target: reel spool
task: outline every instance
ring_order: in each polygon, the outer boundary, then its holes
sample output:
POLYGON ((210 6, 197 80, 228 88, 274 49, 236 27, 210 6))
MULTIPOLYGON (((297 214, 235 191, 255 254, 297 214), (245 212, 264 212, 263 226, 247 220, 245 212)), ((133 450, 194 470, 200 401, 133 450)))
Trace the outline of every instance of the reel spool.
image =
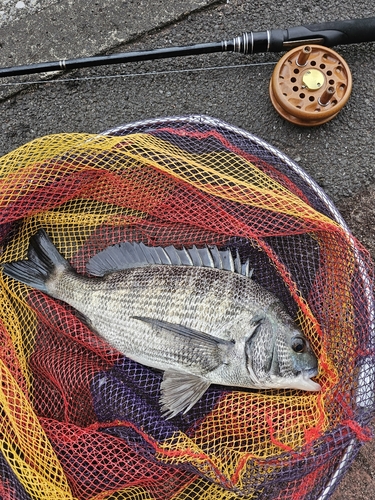
POLYGON ((352 87, 352 77, 349 67, 343 58, 332 49, 318 45, 307 45, 302 47, 298 47, 285 54, 276 65, 270 83, 270 98, 277 112, 288 121, 301 126, 316 126, 327 122, 336 116, 349 99, 352 87))

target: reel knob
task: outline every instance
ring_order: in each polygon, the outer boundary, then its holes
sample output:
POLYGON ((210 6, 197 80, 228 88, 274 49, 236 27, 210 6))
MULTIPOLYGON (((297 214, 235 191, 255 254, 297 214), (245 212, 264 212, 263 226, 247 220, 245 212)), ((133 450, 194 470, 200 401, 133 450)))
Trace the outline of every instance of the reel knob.
POLYGON ((335 117, 348 100, 352 89, 352 77, 349 67, 343 58, 332 49, 318 45, 306 45, 292 50, 285 54, 276 65, 270 83, 270 98, 277 112, 288 121, 301 126, 314 126, 323 124, 335 117))

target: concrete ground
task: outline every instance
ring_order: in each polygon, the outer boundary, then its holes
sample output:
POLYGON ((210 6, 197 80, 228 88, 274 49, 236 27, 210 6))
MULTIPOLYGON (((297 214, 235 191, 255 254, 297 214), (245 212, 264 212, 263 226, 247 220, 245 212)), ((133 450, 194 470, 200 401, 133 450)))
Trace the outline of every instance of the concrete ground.
MULTIPOLYGON (((375 43, 336 47, 348 64, 353 74, 353 92, 347 105, 334 120, 320 127, 304 128, 290 124, 278 116, 271 104, 268 93, 269 80, 279 56, 275 54, 247 56, 226 53, 72 71, 38 84, 26 83, 41 79, 40 75, 0 80, 0 156, 41 135, 63 132, 100 132, 121 124, 147 118, 195 113, 213 116, 243 128, 264 139, 284 152, 310 174, 335 202, 353 232, 375 257, 375 166, 374 134, 375 130, 375 43)), ((290 27, 340 19, 371 17, 375 15, 373 0, 360 0, 348 3, 336 0, 324 4, 297 0, 274 2, 270 0, 186 0, 179 2, 172 0, 62 0, 0 0, 0 67, 13 65, 115 52, 216 41, 233 38, 245 31, 290 27)), ((334 495, 334 499, 361 500, 375 498, 375 444, 371 442, 364 447, 334 495)))

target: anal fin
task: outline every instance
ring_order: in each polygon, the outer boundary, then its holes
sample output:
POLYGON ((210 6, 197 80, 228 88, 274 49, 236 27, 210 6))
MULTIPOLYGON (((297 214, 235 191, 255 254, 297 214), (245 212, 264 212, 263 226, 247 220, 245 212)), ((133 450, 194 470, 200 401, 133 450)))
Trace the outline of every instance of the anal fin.
POLYGON ((162 413, 168 420, 181 412, 185 413, 191 409, 194 405, 203 395, 211 384, 209 380, 198 376, 176 370, 166 370, 164 374, 163 380, 161 384, 161 396, 160 400, 162 413))

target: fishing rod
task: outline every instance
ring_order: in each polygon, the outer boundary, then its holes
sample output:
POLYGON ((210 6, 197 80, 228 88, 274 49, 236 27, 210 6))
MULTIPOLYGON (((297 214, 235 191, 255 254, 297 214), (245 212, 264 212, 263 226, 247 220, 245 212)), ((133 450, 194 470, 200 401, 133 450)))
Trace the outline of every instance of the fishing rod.
POLYGON ((269 52, 283 52, 302 45, 315 44, 331 47, 336 45, 369 42, 375 41, 375 17, 361 19, 345 20, 295 27, 287 29, 274 29, 256 32, 246 32, 241 35, 229 40, 191 45, 121 53, 72 59, 64 59, 55 61, 0 68, 0 77, 6 77, 65 70, 142 61, 222 52, 232 52, 246 54, 251 54, 269 52))

